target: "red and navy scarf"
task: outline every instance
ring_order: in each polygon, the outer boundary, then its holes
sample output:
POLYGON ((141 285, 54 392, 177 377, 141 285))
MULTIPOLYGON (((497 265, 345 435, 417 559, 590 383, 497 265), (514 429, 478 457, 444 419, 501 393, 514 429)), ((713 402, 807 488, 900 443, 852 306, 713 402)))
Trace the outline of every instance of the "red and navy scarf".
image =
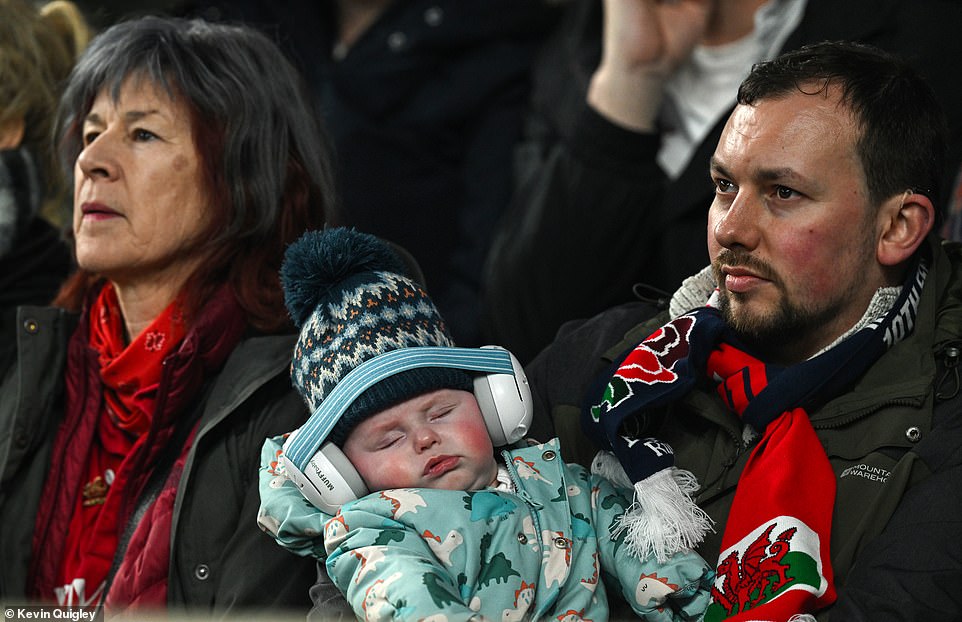
POLYGON ((771 366, 753 355, 726 324, 715 304, 717 292, 706 306, 671 320, 631 350, 605 385, 600 397, 590 400, 583 417, 583 430, 599 445, 614 454, 639 493, 652 478, 674 466, 670 447, 646 436, 655 424, 652 416, 705 382, 714 383, 721 400, 760 436, 742 472, 724 533, 711 604, 705 620, 786 620, 798 613, 814 612, 834 602, 835 596, 829 550, 836 477, 807 415, 851 386, 885 351, 912 331, 927 268, 921 260, 911 272, 892 309, 829 349, 804 362, 787 367, 771 366))

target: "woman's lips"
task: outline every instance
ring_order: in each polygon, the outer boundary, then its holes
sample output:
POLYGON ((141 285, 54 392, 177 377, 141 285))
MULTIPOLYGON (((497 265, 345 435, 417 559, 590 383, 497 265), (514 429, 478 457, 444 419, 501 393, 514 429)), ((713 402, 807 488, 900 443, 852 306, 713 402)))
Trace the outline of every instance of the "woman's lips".
POLYGON ((424 470, 424 475, 435 477, 439 476, 455 468, 459 462, 459 458, 455 456, 439 456, 429 460, 424 470))
POLYGON ((120 213, 102 204, 93 202, 86 202, 81 205, 81 210, 84 218, 92 220, 104 220, 120 216, 120 213))

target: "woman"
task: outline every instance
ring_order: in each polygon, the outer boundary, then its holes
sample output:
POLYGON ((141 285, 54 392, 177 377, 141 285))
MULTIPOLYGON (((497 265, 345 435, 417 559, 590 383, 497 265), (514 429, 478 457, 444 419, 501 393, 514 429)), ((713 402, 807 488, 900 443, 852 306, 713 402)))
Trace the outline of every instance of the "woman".
POLYGON ((38 8, 26 0, 0 0, 0 377, 14 357, 16 307, 25 304, 48 304, 71 269, 70 252, 53 224, 64 224, 68 196, 55 156, 51 136, 61 85, 89 38, 89 29, 76 6, 64 0, 57 0, 38 8))
POLYGON ((115 25, 93 40, 72 72, 61 103, 56 129, 62 158, 74 175, 73 235, 78 272, 68 280, 52 308, 22 308, 18 317, 20 356, 0 387, 0 555, 0 596, 115 608, 164 606, 222 612, 244 607, 307 607, 314 564, 282 552, 256 527, 258 450, 265 437, 296 427, 307 416, 287 372, 294 340, 277 275, 284 247, 308 228, 321 228, 332 213, 332 185, 325 143, 293 69, 271 41, 247 28, 157 18, 145 18, 115 25))

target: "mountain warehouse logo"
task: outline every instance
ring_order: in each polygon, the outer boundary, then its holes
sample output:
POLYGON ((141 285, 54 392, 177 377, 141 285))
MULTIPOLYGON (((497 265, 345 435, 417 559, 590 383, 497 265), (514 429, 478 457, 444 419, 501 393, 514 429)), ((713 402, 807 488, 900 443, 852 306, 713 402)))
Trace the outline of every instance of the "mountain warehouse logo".
POLYGON ((885 483, 891 474, 889 470, 879 467, 862 463, 843 470, 839 477, 843 478, 855 476, 874 481, 885 483))
POLYGON ((829 586, 823 575, 819 554, 819 536, 795 517, 779 516, 750 533, 735 545, 722 552, 712 592, 712 602, 705 615, 705 622, 715 622, 759 606, 795 590, 807 591, 819 598, 829 586))

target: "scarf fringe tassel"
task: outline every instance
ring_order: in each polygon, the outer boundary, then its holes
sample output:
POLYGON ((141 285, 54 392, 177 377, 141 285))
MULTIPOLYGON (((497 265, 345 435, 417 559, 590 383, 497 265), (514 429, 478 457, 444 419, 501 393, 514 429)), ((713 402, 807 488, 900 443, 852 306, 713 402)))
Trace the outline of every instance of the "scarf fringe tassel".
POLYGON ((608 479, 617 485, 634 490, 634 501, 622 516, 617 519, 611 530, 612 538, 625 533, 624 542, 634 556, 643 559, 653 556, 660 564, 679 551, 694 548, 714 526, 712 519, 690 497, 700 488, 692 472, 673 467, 659 471, 639 482, 632 484, 615 456, 610 452, 603 451, 598 453, 592 463, 591 472, 608 479))

